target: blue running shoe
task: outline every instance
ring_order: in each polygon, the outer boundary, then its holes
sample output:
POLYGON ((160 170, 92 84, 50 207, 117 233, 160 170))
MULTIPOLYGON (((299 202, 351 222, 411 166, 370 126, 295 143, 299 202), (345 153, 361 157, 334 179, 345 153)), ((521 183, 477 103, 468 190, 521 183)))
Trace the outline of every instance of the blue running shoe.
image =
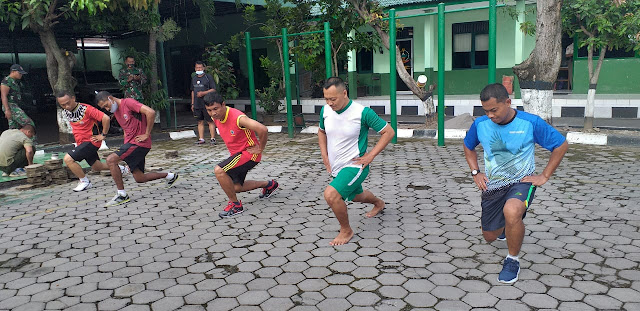
POLYGON ((519 274, 520 270, 520 265, 519 261, 510 258, 506 258, 503 263, 503 267, 502 271, 498 274, 498 282, 507 284, 511 284, 515 283, 518 279, 519 274))
POLYGON ((501 241, 506 241, 506 235, 504 229, 502 233, 500 236, 498 236, 496 240, 501 241))

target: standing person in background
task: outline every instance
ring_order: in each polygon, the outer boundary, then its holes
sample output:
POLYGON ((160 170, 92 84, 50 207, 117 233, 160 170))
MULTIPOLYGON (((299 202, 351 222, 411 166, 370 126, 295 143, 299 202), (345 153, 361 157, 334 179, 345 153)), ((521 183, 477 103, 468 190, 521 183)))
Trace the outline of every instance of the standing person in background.
POLYGON ((10 129, 19 129, 27 123, 35 128, 35 124, 19 106, 22 101, 22 92, 17 80, 21 80, 23 75, 28 73, 19 64, 15 64, 10 67, 10 74, 1 81, 0 86, 2 106, 2 109, 7 120, 10 129))
POLYGON ((126 56, 125 63, 126 67, 120 70, 118 78, 120 85, 124 92, 124 98, 132 98, 141 103, 144 99, 143 92, 143 87, 147 82, 147 78, 142 69, 135 67, 135 59, 131 56, 126 56))
POLYGON ((199 139, 196 144, 200 145, 205 143, 204 134, 204 125, 205 119, 208 124, 211 138, 209 142, 213 145, 216 144, 215 136, 216 130, 216 126, 214 122, 207 112, 205 107, 204 98, 205 95, 217 91, 217 86, 213 77, 209 74, 204 72, 205 64, 201 61, 197 61, 195 64, 195 74, 192 78, 191 83, 191 109, 195 118, 198 122, 198 131, 199 139))

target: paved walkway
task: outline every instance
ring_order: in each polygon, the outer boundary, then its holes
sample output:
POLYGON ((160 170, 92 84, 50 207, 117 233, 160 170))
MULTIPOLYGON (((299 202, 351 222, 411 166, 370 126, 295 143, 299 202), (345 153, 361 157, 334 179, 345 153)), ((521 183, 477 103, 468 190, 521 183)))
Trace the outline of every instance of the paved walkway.
MULTIPOLYGON (((527 228, 521 259, 523 270, 516 285, 497 285, 496 278, 507 249, 504 241, 488 244, 481 239, 479 195, 469 176, 460 141, 448 141, 448 147, 435 147, 433 140, 401 140, 377 157, 365 186, 388 202, 384 215, 370 220, 362 216, 370 207, 354 203, 349 205, 351 222, 357 233, 350 244, 333 248, 327 244, 337 234, 338 224, 321 196, 329 180, 321 162, 315 136, 298 135, 293 141, 280 134, 272 135, 262 163, 249 173, 252 179, 278 178, 283 189, 268 200, 259 200, 257 191, 239 196, 249 209, 241 217, 221 220, 217 215, 226 201, 212 173, 216 163, 226 157, 225 147, 195 147, 190 140, 156 143, 148 159, 148 166, 176 169, 184 175, 181 183, 167 191, 163 180, 139 185, 129 176, 125 183, 133 201, 125 206, 106 209, 101 206, 116 192, 110 177, 91 176, 95 187, 83 193, 72 193, 74 183, 17 193, 5 190, 0 201, 0 309, 5 310, 211 310, 424 310, 493 310, 640 310, 640 149, 572 145, 556 176, 538 192, 525 221, 527 228), (179 161, 164 159, 164 149, 181 149, 179 161)), ((545 165, 549 152, 540 152, 538 172, 545 165)))

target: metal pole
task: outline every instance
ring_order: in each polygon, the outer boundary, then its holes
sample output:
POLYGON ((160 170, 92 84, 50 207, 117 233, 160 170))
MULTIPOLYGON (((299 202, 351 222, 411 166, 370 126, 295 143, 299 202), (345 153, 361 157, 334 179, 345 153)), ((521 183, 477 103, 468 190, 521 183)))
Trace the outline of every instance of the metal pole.
POLYGON ((491 84, 496 82, 496 19, 496 0, 490 0, 489 15, 489 41, 488 64, 488 83, 491 84))
MULTIPOLYGON (((162 82, 162 86, 165 93, 168 97, 168 83, 166 67, 165 56, 165 52, 164 45, 162 41, 158 41, 159 52, 160 52, 159 56, 161 72, 162 82)), ((167 116, 166 121, 167 127, 170 127, 170 108, 168 104, 167 102, 167 105, 166 110, 167 116)))
POLYGON ((289 54, 289 50, 287 32, 287 28, 282 28, 283 56, 283 66, 285 73, 285 91, 287 110, 287 116, 288 132, 289 138, 294 138, 294 129, 292 107, 291 94, 290 77, 289 54))
POLYGON ((83 63, 83 69, 85 76, 87 72, 87 65, 86 54, 86 50, 84 40, 84 38, 81 38, 82 53, 83 63))
POLYGON ((247 67, 249 83, 249 91, 251 110, 251 115, 252 119, 256 120, 257 116, 256 106, 255 91, 255 85, 253 68, 252 53, 251 40, 250 36, 250 32, 245 32, 246 55, 247 59, 247 67))
POLYGON ((326 79, 328 79, 333 76, 332 75, 331 57, 330 26, 329 22, 324 22, 324 27, 325 59, 326 79))
POLYGON ((397 111, 396 100, 397 80, 396 76, 397 72, 396 63, 396 36, 397 32, 396 27, 396 22, 395 9, 389 9, 389 49, 390 57, 389 55, 390 81, 390 115, 391 113, 390 119, 391 125, 395 133, 391 143, 397 143, 397 111))
POLYGON ((438 84, 438 106, 437 110, 438 116, 438 146, 445 146, 444 135, 444 120, 445 98, 444 82, 445 82, 445 3, 439 3, 438 6, 438 84))

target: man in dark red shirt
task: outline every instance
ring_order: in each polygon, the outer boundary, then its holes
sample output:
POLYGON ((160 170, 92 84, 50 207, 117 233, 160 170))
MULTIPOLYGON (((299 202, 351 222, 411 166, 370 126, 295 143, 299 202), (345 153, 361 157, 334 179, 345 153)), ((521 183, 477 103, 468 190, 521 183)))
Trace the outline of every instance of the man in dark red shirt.
POLYGON ((107 202, 106 206, 112 206, 122 204, 131 200, 125 191, 121 173, 118 164, 122 159, 127 163, 136 182, 141 183, 163 178, 167 179, 168 187, 172 187, 175 184, 179 177, 177 173, 144 173, 146 154, 150 151, 151 145, 151 132, 155 115, 155 111, 151 108, 133 99, 129 98, 121 99, 113 97, 109 92, 103 91, 96 95, 96 101, 99 107, 113 113, 116 119, 124 131, 124 144, 114 153, 107 158, 107 164, 111 171, 112 176, 117 187, 117 193, 111 201, 107 202))
MULTIPOLYGON (((65 155, 64 161, 68 168, 79 178, 79 182, 74 191, 82 191, 92 187, 91 183, 84 173, 83 169, 77 162, 84 160, 91 166, 94 171, 110 170, 106 163, 101 162, 97 152, 99 149, 109 130, 110 124, 110 118, 105 114, 99 110, 89 105, 77 102, 74 94, 67 91, 61 91, 56 94, 57 101, 62 109, 62 114, 70 123, 76 144, 75 148, 65 155), (102 122, 102 131, 97 135, 93 135, 93 127, 102 122)), ((124 173, 128 170, 124 167, 120 166, 121 173, 124 173)))

